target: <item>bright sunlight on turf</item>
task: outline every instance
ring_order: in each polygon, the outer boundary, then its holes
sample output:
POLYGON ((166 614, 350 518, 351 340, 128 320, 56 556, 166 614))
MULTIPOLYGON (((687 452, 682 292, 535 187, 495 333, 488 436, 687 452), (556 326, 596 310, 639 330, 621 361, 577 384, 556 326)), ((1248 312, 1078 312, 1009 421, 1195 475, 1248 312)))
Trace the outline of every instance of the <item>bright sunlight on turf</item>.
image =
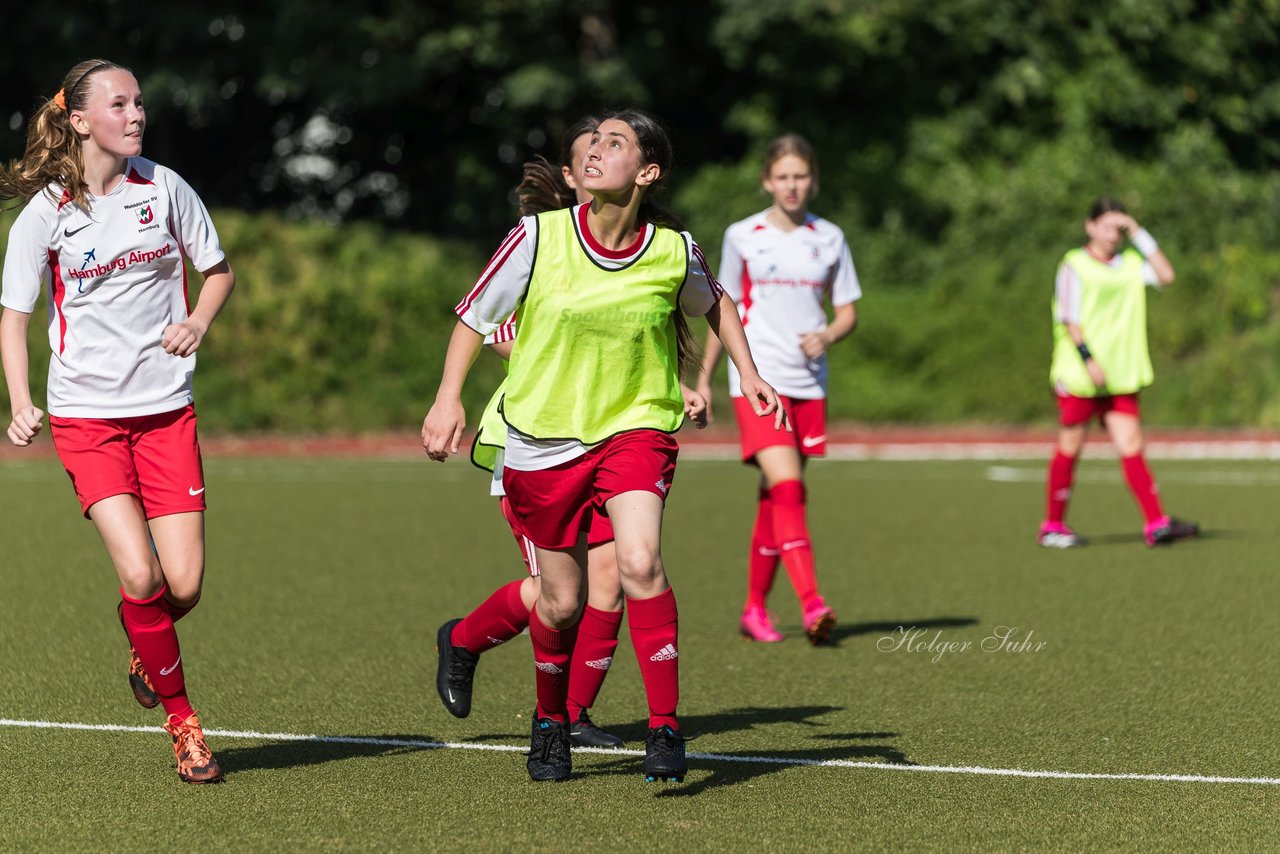
POLYGON ((1070 519, 1091 545, 1063 553, 1035 546, 1043 492, 1041 462, 818 462, 807 477, 822 592, 840 615, 834 647, 813 649, 802 639, 796 602, 781 572, 771 603, 787 641, 758 647, 736 637, 754 495, 751 473, 733 462, 682 462, 668 509, 664 557, 681 606, 682 726, 696 738, 685 785, 645 784, 641 769, 646 704, 626 631, 593 717, 628 740, 628 753, 577 752, 571 782, 531 785, 523 768, 534 682, 525 638, 482 657, 471 717, 454 720, 434 694, 434 630, 524 570, 483 476, 461 461, 209 460, 208 571, 203 603, 181 628, 189 689, 228 777, 223 786, 196 788, 178 783, 167 735, 142 729, 163 722, 134 704, 126 682, 127 648, 115 617, 116 582, 92 526, 78 518, 67 479, 55 461, 0 461, 0 529, 4 595, 0 599, 0 810, 5 826, 2 847, 111 850, 137 845, 241 849, 345 848, 487 850, 597 849, 784 850, 861 847, 975 848, 1194 847, 1254 847, 1269 843, 1280 794, 1280 750, 1273 710, 1280 706, 1275 517, 1280 466, 1273 462, 1156 462, 1167 509, 1202 523, 1202 539, 1155 551, 1142 546, 1140 516, 1109 460, 1083 463, 1070 519), (34 723, 106 725, 116 729, 39 728, 34 723))

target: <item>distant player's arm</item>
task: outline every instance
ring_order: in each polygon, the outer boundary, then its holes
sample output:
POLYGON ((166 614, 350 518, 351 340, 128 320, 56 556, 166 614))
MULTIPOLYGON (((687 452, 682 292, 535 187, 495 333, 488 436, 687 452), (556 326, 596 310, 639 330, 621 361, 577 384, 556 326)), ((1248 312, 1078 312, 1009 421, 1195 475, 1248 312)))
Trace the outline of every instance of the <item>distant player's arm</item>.
POLYGON ((856 302, 835 306, 833 320, 826 328, 817 332, 802 334, 800 344, 802 350, 807 358, 816 359, 822 356, 831 346, 849 336, 857 326, 856 302))

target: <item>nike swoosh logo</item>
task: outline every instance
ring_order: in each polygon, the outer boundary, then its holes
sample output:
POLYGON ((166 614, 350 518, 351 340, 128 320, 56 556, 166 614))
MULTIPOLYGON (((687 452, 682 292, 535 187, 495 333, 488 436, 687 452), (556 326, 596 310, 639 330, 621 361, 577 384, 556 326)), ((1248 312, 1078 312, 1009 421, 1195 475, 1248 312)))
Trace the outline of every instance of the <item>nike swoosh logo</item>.
POLYGON ((189 487, 189 494, 194 497, 199 495, 205 491, 205 487, 202 486, 199 490, 189 487))
POLYGON ((827 437, 824 434, 816 437, 802 437, 801 442, 802 446, 806 448, 812 448, 826 441, 827 437))
POLYGON ((174 672, 181 662, 181 654, 173 665, 167 668, 162 668, 160 672, 161 676, 167 676, 174 672))
POLYGON ((446 693, 450 702, 455 702, 454 696, 451 690, 447 689, 446 693))
POLYGON ((69 238, 89 227, 94 223, 89 223, 78 228, 74 230, 68 229, 64 229, 64 237, 69 238))

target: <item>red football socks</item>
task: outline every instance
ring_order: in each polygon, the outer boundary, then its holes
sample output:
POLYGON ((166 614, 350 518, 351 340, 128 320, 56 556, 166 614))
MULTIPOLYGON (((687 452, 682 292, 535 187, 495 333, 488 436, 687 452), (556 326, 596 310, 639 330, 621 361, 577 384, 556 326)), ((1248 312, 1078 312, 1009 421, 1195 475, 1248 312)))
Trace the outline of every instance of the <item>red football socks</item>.
POLYGON ((800 480, 791 480, 776 484, 770 490, 770 496, 773 506, 773 520, 775 537, 781 552, 781 559, 802 606, 807 606, 817 595, 816 568, 806 521, 805 488, 800 480))
POLYGON ((530 613, 520 597, 521 581, 513 581, 501 587, 462 620, 454 626, 451 636, 452 645, 464 647, 473 654, 480 654, 519 635, 530 624, 530 613))
POLYGON ((759 495, 759 503, 751 540, 751 550, 748 566, 748 586, 746 608, 757 607, 764 608, 775 579, 780 557, 780 553, 774 533, 773 513, 774 507, 768 489, 761 488, 759 495))
POLYGON ((122 592, 122 613, 128 636, 167 714, 186 720, 194 712, 185 692, 185 684, 178 639, 173 623, 163 604, 165 588, 146 600, 133 600, 122 592))
POLYGON ((1121 462, 1125 477, 1130 489, 1139 505, 1147 523, 1160 519, 1164 515, 1159 498, 1158 489, 1146 463, 1144 456, 1141 452, 1133 456, 1122 458, 1121 462))
POLYGON ((1073 486, 1074 472, 1079 456, 1068 456, 1056 450, 1049 466, 1047 486, 1047 512, 1046 521, 1056 523, 1063 522, 1073 486))
POLYGON ((535 607, 529 617, 529 627, 533 650, 536 675, 537 708, 535 712, 537 719, 548 718, 564 724, 568 722, 566 706, 569 680, 569 664, 578 631, 577 625, 561 630, 550 629, 541 620, 535 607))
POLYGON ((626 607, 631 640, 639 665, 649 707, 649 724, 650 728, 666 725, 678 731, 676 711, 679 702, 678 629, 678 612, 673 589, 669 588, 658 596, 641 600, 626 597, 626 607))
POLYGON ((613 612, 599 610, 587 604, 579 624, 577 639, 570 662, 567 707, 570 721, 576 720, 581 710, 590 708, 594 703, 609 669, 618 644, 618 637, 623 614, 621 610, 613 612))

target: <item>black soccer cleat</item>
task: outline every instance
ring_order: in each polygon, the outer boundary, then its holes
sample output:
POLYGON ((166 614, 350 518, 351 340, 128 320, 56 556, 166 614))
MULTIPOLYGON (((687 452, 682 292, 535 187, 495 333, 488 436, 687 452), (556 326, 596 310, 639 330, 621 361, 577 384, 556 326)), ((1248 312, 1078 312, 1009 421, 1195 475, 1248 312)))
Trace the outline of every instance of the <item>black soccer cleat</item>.
POLYGON ((592 722, 585 708, 580 711, 577 719, 568 727, 568 737, 574 746, 609 748, 621 748, 625 743, 623 739, 600 728, 592 722))
POLYGON ((1199 527, 1197 523, 1180 520, 1174 517, 1166 516, 1145 527, 1144 532, 1144 537, 1148 546, 1153 546, 1169 544, 1182 539, 1195 538, 1199 533, 1199 527))
POLYGON ((568 779, 572 772, 572 764, 569 740, 564 725, 552 719, 546 718, 539 719, 535 716, 532 723, 531 742, 527 762, 527 767, 530 778, 536 782, 560 782, 568 779))
POLYGON ((462 620, 452 619, 443 624, 437 632, 437 643, 438 663, 436 681, 438 694, 447 711, 455 717, 464 718, 468 716, 471 708, 472 690, 475 671, 479 656, 462 647, 453 645, 451 641, 452 629, 462 620))
POLYGON ((646 739, 646 754, 644 764, 646 782, 682 782, 687 772, 687 765, 685 751, 685 738, 668 725, 649 729, 646 739))

